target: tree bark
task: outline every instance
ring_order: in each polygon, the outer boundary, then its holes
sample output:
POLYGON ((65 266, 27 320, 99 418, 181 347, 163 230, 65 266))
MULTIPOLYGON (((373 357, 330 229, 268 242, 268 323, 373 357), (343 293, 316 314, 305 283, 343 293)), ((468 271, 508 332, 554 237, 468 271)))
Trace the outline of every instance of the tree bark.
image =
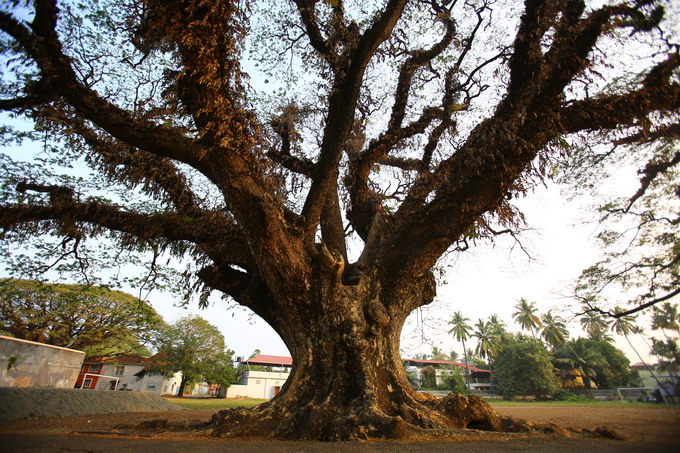
POLYGON ((178 391, 178 397, 183 398, 184 396, 184 392, 186 385, 188 381, 188 379, 183 373, 178 391))
POLYGON ((293 356, 293 370, 281 391, 274 399, 251 410, 226 410, 216 414, 210 424, 215 434, 227 436, 270 436, 290 439, 343 440, 361 438, 400 438, 409 436, 415 431, 434 428, 443 429, 468 428, 515 431, 528 429, 526 423, 508 420, 497 415, 488 404, 474 396, 451 396, 442 400, 412 390, 404 371, 399 350, 399 338, 406 317, 414 307, 429 303, 434 295, 434 280, 428 275, 403 286, 389 285, 374 279, 366 279, 356 286, 334 285, 321 285, 316 288, 322 296, 315 304, 305 303, 307 309, 300 312, 301 303, 295 305, 297 311, 286 316, 287 321, 304 317, 305 321, 276 323, 277 329, 293 356))

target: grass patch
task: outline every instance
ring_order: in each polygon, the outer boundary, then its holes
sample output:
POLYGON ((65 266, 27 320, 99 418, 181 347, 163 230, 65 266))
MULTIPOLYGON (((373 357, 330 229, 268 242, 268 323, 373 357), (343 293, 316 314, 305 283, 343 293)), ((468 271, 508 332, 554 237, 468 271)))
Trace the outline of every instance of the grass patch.
POLYGON ((536 406, 571 407, 584 406, 630 408, 662 408, 666 406, 662 404, 627 401, 621 402, 620 400, 608 401, 600 401, 587 399, 576 401, 509 401, 501 399, 484 399, 493 406, 536 406))
POLYGON ((245 398, 229 398, 225 399, 215 398, 190 398, 164 397, 169 401, 180 406, 190 409, 226 409, 240 407, 250 408, 266 401, 265 399, 245 398))

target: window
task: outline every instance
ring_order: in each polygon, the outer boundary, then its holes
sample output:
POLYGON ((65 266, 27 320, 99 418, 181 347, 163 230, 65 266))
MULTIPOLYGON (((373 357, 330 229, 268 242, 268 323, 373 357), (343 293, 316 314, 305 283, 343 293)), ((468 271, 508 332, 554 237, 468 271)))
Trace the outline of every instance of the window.
POLYGON ((114 376, 121 376, 124 374, 125 366, 115 366, 114 372, 114 376))
POLYGON ((90 364, 88 368, 88 371, 91 372, 98 372, 99 370, 99 364, 90 364))
POLYGON ((92 379, 91 378, 87 378, 83 380, 82 388, 90 388, 92 383, 92 379))

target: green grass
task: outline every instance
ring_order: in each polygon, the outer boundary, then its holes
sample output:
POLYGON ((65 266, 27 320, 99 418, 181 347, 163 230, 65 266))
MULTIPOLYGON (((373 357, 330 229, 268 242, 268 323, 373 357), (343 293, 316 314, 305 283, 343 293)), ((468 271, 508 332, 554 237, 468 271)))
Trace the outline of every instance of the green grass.
POLYGON ((493 406, 559 406, 570 407, 583 406, 606 407, 654 408, 663 408, 667 406, 661 404, 626 401, 622 403, 620 400, 608 401, 600 401, 584 399, 585 400, 571 401, 508 401, 501 399, 484 399, 493 406))
POLYGON ((245 407, 247 408, 255 406, 268 400, 263 399, 245 398, 222 399, 216 398, 188 398, 166 397, 167 400, 180 406, 190 409, 224 409, 240 407, 245 407))

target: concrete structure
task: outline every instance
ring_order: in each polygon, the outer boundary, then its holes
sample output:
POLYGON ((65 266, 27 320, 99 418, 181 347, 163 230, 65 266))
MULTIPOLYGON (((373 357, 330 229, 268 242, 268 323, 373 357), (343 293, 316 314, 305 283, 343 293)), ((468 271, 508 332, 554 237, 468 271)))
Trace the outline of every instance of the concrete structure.
POLYGON ((239 397, 244 397, 270 399, 277 395, 289 376, 293 364, 291 357, 265 355, 261 354, 249 359, 241 362, 242 370, 240 377, 239 384, 231 385, 227 390, 227 398, 239 397))
POLYGON ((669 370, 660 370, 658 364, 645 364, 641 361, 630 366, 630 368, 637 371, 640 378, 640 387, 658 387, 659 383, 670 383, 675 384, 677 377, 672 374, 669 370), (654 376, 651 376, 653 372, 654 376))
POLYGON ((152 393, 158 395, 176 395, 181 381, 181 373, 170 374, 154 371, 152 365, 155 357, 145 357, 133 354, 120 354, 114 357, 89 357, 84 360, 80 373, 77 380, 76 387, 82 389, 111 390, 119 390, 152 393))
POLYGON ((4 336, 0 336, 0 387, 38 387, 67 388, 72 389, 74 385, 85 356, 85 352, 23 340, 4 336))

